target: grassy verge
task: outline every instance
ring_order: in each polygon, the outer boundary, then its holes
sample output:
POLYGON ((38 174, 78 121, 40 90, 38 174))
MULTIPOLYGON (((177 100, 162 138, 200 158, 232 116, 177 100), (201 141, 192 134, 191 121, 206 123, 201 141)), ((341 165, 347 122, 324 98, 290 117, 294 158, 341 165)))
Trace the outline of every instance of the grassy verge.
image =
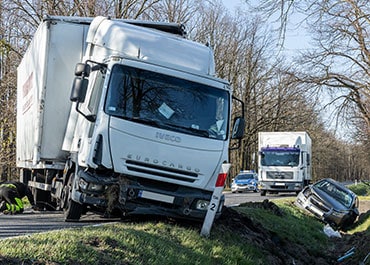
POLYGON ((98 227, 87 227, 39 234, 11 239, 2 240, 0 246, 0 254, 8 264, 154 264, 240 264, 252 264, 256 260, 261 260, 257 249, 250 245, 243 245, 237 238, 230 234, 220 234, 216 232, 210 239, 200 237, 198 228, 191 228, 160 222, 149 222, 145 223, 121 223, 106 225, 98 227))
MULTIPOLYGON (((233 209, 226 213, 222 220, 216 222, 212 229, 210 238, 201 237, 199 233, 201 225, 188 225, 155 220, 155 221, 107 224, 102 226, 88 227, 56 231, 9 239, 1 240, 0 245, 0 264, 45 264, 49 265, 64 264, 137 264, 185 264, 273 264, 275 260, 298 261, 301 256, 306 262, 310 257, 313 265, 317 257, 325 257, 324 250, 333 249, 333 241, 327 238, 322 231, 323 224, 299 209, 294 205, 292 200, 276 200, 266 208, 262 203, 247 203, 233 209), (241 215, 228 215, 235 212, 241 215)), ((352 232, 369 230, 370 222, 370 216, 365 221, 352 232)))
POLYGON ((370 196, 370 183, 365 182, 361 182, 361 183, 350 185, 347 187, 351 190, 356 194, 359 196, 370 196))

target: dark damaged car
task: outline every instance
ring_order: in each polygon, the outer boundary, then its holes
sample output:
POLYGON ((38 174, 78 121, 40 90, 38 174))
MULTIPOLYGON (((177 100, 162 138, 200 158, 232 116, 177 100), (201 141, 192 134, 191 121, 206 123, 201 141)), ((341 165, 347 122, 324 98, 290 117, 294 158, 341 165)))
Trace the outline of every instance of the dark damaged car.
POLYGON ((335 228, 345 228, 354 223, 359 214, 358 208, 359 202, 357 196, 350 190, 333 179, 327 178, 319 181, 312 185, 310 185, 303 189, 298 195, 296 199, 296 204, 300 207, 310 212, 318 218, 335 228))

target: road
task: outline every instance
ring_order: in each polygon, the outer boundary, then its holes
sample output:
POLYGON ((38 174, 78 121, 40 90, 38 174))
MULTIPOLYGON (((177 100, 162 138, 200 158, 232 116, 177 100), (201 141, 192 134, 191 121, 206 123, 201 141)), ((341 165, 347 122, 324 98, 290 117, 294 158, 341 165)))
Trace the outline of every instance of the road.
POLYGON ((79 222, 64 222, 63 212, 54 211, 38 212, 27 209, 23 214, 9 215, 0 214, 0 239, 25 235, 34 233, 71 228, 86 226, 99 225, 105 223, 114 222, 120 219, 101 219, 98 215, 90 213, 83 216, 79 222))
MULTIPOLYGON (((13 215, 0 215, 0 239, 11 237, 20 236, 34 233, 71 228, 86 226, 97 225, 119 221, 119 219, 104 219, 95 214, 91 213, 82 216, 80 222, 65 222, 64 220, 63 213, 50 211, 44 212, 37 212, 27 208, 23 214, 13 215)), ((235 194, 225 191, 225 206, 234 206, 244 202, 254 201, 255 202, 262 201, 265 199, 269 199, 287 197, 286 194, 271 195, 267 196, 262 196, 258 193, 249 192, 243 193, 235 193, 235 194)), ((291 196, 295 194, 290 194, 291 196)))
POLYGON ((296 197, 295 193, 286 193, 272 194, 268 194, 265 196, 261 196, 259 192, 251 192, 237 193, 233 193, 226 191, 224 192, 225 196, 225 205, 228 206, 235 206, 241 203, 248 202, 261 202, 266 199, 273 200, 273 199, 286 198, 294 198, 296 197))

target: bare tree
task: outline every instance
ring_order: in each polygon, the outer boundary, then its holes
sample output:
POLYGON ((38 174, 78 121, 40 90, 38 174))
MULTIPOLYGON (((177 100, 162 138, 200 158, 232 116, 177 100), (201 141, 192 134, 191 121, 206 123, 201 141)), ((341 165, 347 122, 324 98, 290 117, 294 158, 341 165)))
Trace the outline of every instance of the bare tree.
MULTIPOLYGON (((197 19, 199 25, 192 33, 192 37, 203 43, 207 43, 214 49, 218 76, 230 80, 234 90, 233 94, 245 102, 246 132, 242 142, 241 150, 231 152, 230 155, 233 166, 231 175, 235 175, 241 169, 257 169, 256 159, 257 145, 257 135, 259 131, 284 130, 309 130, 314 127, 318 119, 318 114, 314 109, 315 101, 308 101, 306 91, 307 87, 297 82, 288 72, 281 58, 277 57, 275 52, 277 44, 267 30, 262 20, 258 17, 253 18, 240 11, 236 16, 232 17, 220 3, 215 2, 209 3, 205 2, 200 8, 201 14, 197 19)), ((234 108, 234 112, 239 110, 234 108)))
MULTIPOLYGON (((357 0, 345 0, 341 1, 329 0, 323 0, 311 2, 303 1, 268 0, 257 6, 257 10, 270 18, 274 16, 280 18, 280 32, 284 38, 290 16, 297 12, 304 15, 303 20, 309 25, 309 29, 313 37, 312 50, 304 53, 298 63, 302 68, 293 72, 297 82, 309 86, 312 94, 317 93, 328 98, 324 111, 329 109, 338 124, 352 128, 352 139, 359 144, 367 145, 370 133, 370 94, 369 77, 370 55, 368 45, 369 41, 370 19, 369 21, 370 7, 367 1, 357 0)), ((341 154, 345 157, 353 157, 341 161, 341 165, 349 165, 346 161, 352 161, 350 165, 352 169, 351 174, 357 172, 364 172, 370 169, 364 169, 363 162, 370 157, 369 149, 363 149, 355 155, 348 151, 348 146, 344 148, 345 143, 338 141, 333 141, 331 134, 318 134, 319 137, 329 137, 336 148, 329 154, 337 160, 341 160, 334 151, 341 154)), ((359 150, 357 144, 353 143, 351 148, 359 150)), ((321 157, 324 161, 328 159, 325 155, 321 157)), ((329 147, 328 149, 333 148, 333 144, 329 147)), ((322 164, 328 165, 328 161, 322 164)), ((323 142, 324 138, 319 140, 323 142)))
MULTIPOLYGON (((363 119, 367 125, 369 133, 370 131, 370 97, 369 76, 370 56, 368 44, 369 42, 370 19, 369 21, 370 8, 367 1, 357 0, 345 0, 340 2, 333 0, 326 0, 316 1, 311 3, 303 1, 269 0, 257 8, 269 16, 278 13, 281 21, 280 32, 285 33, 287 23, 289 16, 292 12, 300 12, 305 14, 315 41, 315 50, 311 52, 306 53, 302 62, 307 66, 301 77, 301 81, 313 84, 317 88, 322 88, 329 89, 332 95, 335 95, 332 102, 338 105, 338 114, 344 114, 348 118, 347 114, 356 113, 361 115, 357 117, 363 119)), ((354 118, 351 114, 349 118, 354 118)))
MULTIPOLYGON (((234 94, 245 102, 246 131, 240 151, 231 153, 231 161, 234 165, 233 171, 237 173, 241 169, 256 169, 257 132, 264 130, 297 130, 320 131, 323 127, 318 118, 318 114, 315 109, 315 100, 309 100, 306 83, 299 81, 291 67, 287 67, 282 59, 275 56, 276 43, 267 30, 262 19, 242 12, 232 16, 227 12, 221 1, 181 0, 168 1, 150 0, 143 1, 135 0, 124 1, 120 0, 88 1, 60 1, 56 0, 40 1, 2 0, 0 24, 0 33, 2 38, 0 44, 0 64, 1 68, 0 83, 0 94, 2 102, 1 111, 8 114, 1 125, 2 133, 2 156, 7 159, 14 161, 15 147, 15 86, 16 80, 15 69, 31 38, 39 23, 46 14, 66 16, 74 15, 85 16, 94 16, 101 15, 119 18, 142 19, 186 23, 188 34, 190 38, 211 46, 214 50, 218 76, 230 80, 234 90, 234 94)), ((233 111, 240 111, 237 105, 233 111)))
POLYGON ((199 0, 163 0, 161 1, 157 1, 156 5, 145 11, 141 17, 143 19, 155 21, 163 21, 179 23, 184 24, 188 24, 192 20, 194 15, 198 12, 199 5, 201 1, 199 0))

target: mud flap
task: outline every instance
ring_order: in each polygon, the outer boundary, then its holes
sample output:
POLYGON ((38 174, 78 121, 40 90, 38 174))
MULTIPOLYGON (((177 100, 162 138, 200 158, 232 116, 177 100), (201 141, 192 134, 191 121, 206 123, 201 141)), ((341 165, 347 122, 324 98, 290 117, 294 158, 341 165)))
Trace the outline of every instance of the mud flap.
POLYGON ((211 199, 203 224, 200 235, 203 236, 207 237, 210 235, 210 231, 212 226, 221 200, 222 192, 224 188, 226 178, 228 174, 231 164, 228 163, 222 164, 222 166, 216 182, 216 186, 212 195, 211 199))

